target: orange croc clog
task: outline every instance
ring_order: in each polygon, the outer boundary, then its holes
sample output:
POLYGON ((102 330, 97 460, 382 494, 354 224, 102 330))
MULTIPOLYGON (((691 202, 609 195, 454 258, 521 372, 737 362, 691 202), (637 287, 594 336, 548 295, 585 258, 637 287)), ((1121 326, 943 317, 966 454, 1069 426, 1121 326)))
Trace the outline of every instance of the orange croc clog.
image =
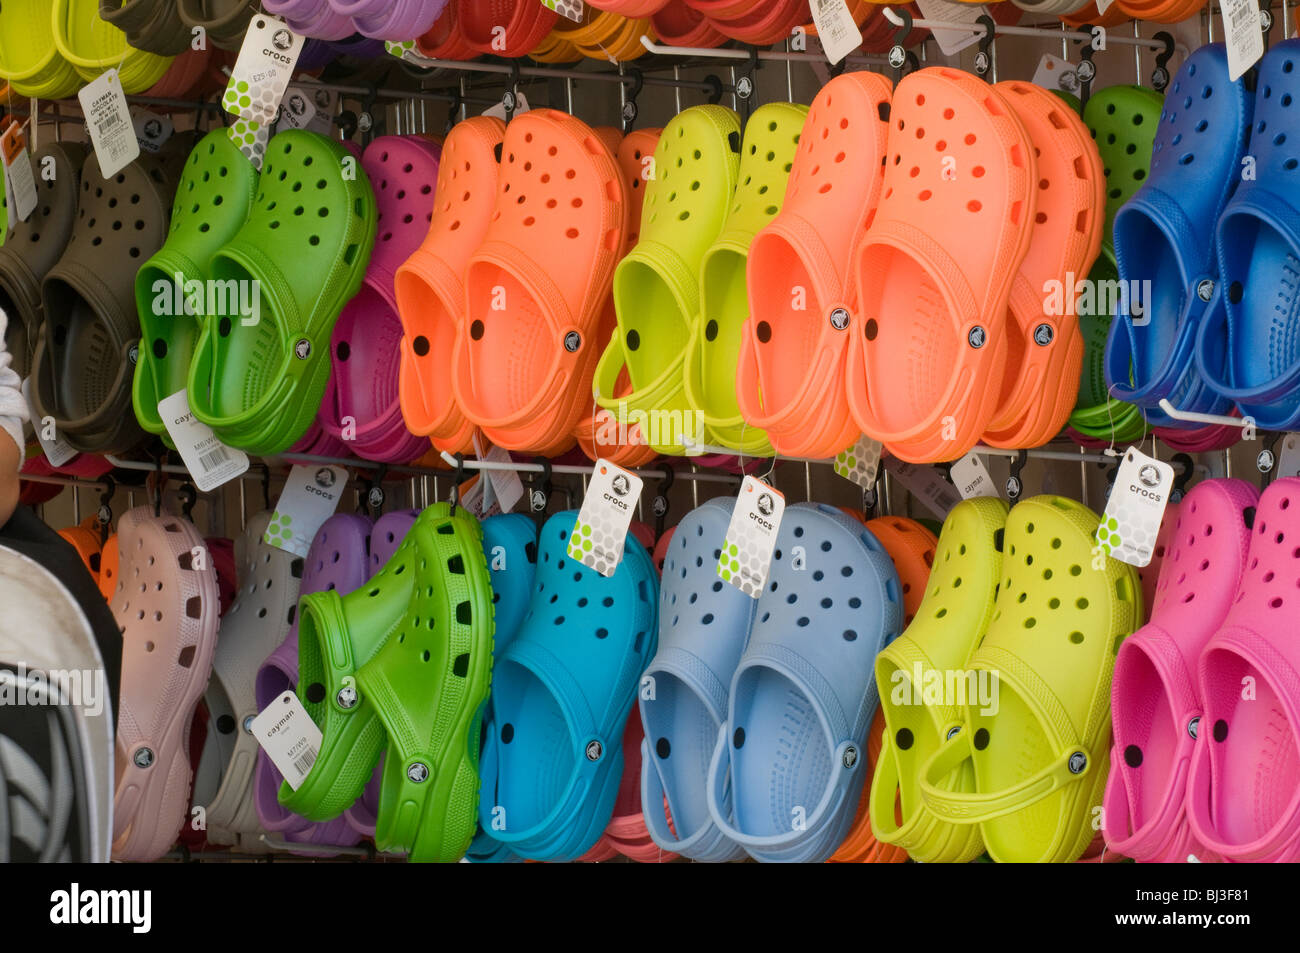
MULTIPOLYGON (((639 424, 634 421, 619 429, 616 415, 598 405, 593 399, 590 413, 580 419, 575 429, 575 436, 582 451, 592 460, 603 458, 624 467, 634 467, 643 465, 656 457, 658 453, 646 443, 639 424)), ((613 148, 627 189, 629 217, 626 238, 620 258, 639 241, 645 183, 648 172, 647 160, 654 155, 662 130, 657 127, 632 131, 613 148)), ((612 291, 602 312, 597 343, 602 354, 617 329, 617 317, 612 291)), ((625 367, 618 379, 615 396, 625 396, 632 391, 630 376, 625 367)))
POLYGON ((1036 162, 1026 129, 999 92, 970 73, 933 66, 908 75, 895 91, 883 194, 875 218, 852 258, 857 307, 847 370, 848 405, 860 431, 881 442, 896 456, 910 463, 959 459, 975 445, 997 412, 1008 348, 1007 309, 1012 283, 1027 250, 1036 209, 1036 162))
POLYGON ((1009 312, 1009 348, 999 407, 982 439, 989 445, 1004 448, 1038 447, 1062 430, 1077 400, 1084 347, 1074 303, 1075 281, 1089 273, 1100 251, 1105 211, 1105 173, 1100 155, 1081 119, 1058 97, 1032 82, 1008 81, 996 85, 1029 133, 1038 165, 1037 202, 1031 242, 1012 287, 1009 312))
POLYGON ((890 82, 878 74, 854 71, 830 80, 815 97, 801 135, 780 213, 755 237, 750 247, 747 275, 750 314, 742 329, 737 375, 737 400, 741 414, 750 425, 765 431, 772 446, 781 455, 817 458, 832 457, 855 440, 860 431, 851 418, 844 398, 846 358, 850 334, 850 253, 871 222, 881 189, 891 99, 890 82))
POLYGON ((433 213, 424 243, 396 272, 395 289, 403 330, 400 348, 399 395, 406 426, 414 433, 429 436, 435 447, 452 453, 471 451, 474 428, 457 405, 447 368, 464 314, 464 277, 470 255, 482 241, 488 229, 497 194, 498 163, 496 153, 503 140, 506 124, 492 117, 473 117, 454 126, 443 144, 433 213))
POLYGON ((82 520, 79 524, 59 530, 58 534, 75 549, 79 558, 97 584, 99 583, 101 556, 104 537, 94 514, 82 520))
POLYGON ((599 135, 580 120, 554 109, 535 109, 515 119, 506 129, 496 204, 484 242, 470 258, 466 279, 466 318, 457 336, 452 371, 454 392, 461 408, 497 447, 553 456, 573 445, 576 422, 590 407, 590 385, 600 350, 596 345, 601 312, 610 293, 614 269, 625 242, 629 205, 618 165, 599 135))

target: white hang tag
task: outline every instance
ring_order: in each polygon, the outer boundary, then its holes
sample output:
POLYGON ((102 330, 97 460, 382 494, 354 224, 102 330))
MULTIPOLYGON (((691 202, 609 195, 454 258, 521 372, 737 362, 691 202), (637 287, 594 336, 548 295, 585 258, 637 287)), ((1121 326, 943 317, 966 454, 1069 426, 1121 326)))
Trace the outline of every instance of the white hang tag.
POLYGON ((277 131, 288 129, 304 129, 309 127, 316 118, 317 110, 312 98, 303 88, 293 85, 288 88, 281 104, 276 126, 277 131))
POLYGON ((15 123, 10 125, 0 137, 0 158, 3 162, 10 224, 17 220, 26 221, 35 209, 37 202, 37 191, 31 159, 26 147, 26 138, 20 126, 15 123))
POLYGON ((978 454, 971 452, 951 464, 950 478, 957 491, 964 500, 978 497, 999 497, 1000 495, 985 464, 978 454))
POLYGON ((719 577, 754 599, 758 598, 766 584, 781 522, 786 505, 783 494, 749 474, 744 478, 721 549, 716 571, 719 577))
POLYGON ((266 126, 274 122, 305 39, 293 31, 282 20, 258 13, 250 24, 223 98, 223 108, 230 113, 266 126))
POLYGON ((1263 33, 1258 0, 1219 0, 1227 52, 1229 77, 1234 82, 1264 55, 1263 33))
POLYGON ((21 390, 29 409, 29 417, 36 436, 48 463, 53 467, 57 468, 67 463, 77 456, 78 452, 59 435, 53 418, 42 419, 38 414, 32 401, 30 377, 22 381, 21 390))
POLYGON ((484 479, 481 472, 458 498, 457 504, 472 513, 481 520, 502 513, 495 499, 489 499, 490 493, 490 481, 484 479))
POLYGON ((1068 61, 1047 52, 1040 59, 1032 79, 1032 83, 1049 90, 1066 92, 1077 96, 1080 86, 1075 67, 1068 61))
POLYGON ((1113 4, 1114 0, 1096 0, 1096 4, 1099 16, 1105 14, 1112 4, 1113 4))
POLYGON ((613 575, 622 559, 626 535, 643 487, 643 480, 637 475, 603 459, 598 459, 569 540, 567 555, 607 577, 613 575))
POLYGON ((940 520, 945 519, 952 508, 961 501, 961 495, 936 467, 907 463, 892 457, 885 461, 884 466, 916 498, 940 520))
POLYGON ((142 151, 152 154, 158 153, 174 132, 174 123, 170 117, 139 108, 132 108, 132 117, 134 132, 142 151))
POLYGON ((863 435, 856 443, 836 456, 834 463, 834 472, 865 489, 873 489, 876 481, 883 449, 881 443, 863 435))
POLYGON ((811 0, 811 14, 824 52, 829 62, 833 64, 839 63, 862 43, 862 35, 849 10, 846 0, 811 0))
MULTIPOLYGON (((488 507, 495 503, 501 512, 511 512, 515 506, 525 495, 523 483, 517 471, 488 469, 479 472, 486 477, 485 497, 488 507)), ((492 444, 476 432, 473 439, 476 456, 481 461, 511 464, 512 460, 509 452, 492 444)))
POLYGON ((265 543, 304 558, 312 540, 323 523, 334 514, 347 483, 347 471, 340 467, 315 464, 299 464, 292 467, 263 538, 265 543))
MULTIPOLYGON (((531 110, 526 97, 522 91, 515 90, 512 94, 516 102, 511 116, 518 116, 531 110)), ((504 100, 483 111, 482 115, 506 120, 506 109, 504 100)))
POLYGON ((1096 543, 1102 552, 1120 561, 1139 567, 1146 567, 1151 561, 1157 536, 1174 482, 1174 470, 1170 464, 1153 459, 1131 446, 1126 451, 1118 469, 1096 536, 1096 543))
POLYGON ((226 130, 227 136, 253 165, 257 171, 261 171, 264 160, 266 146, 270 136, 271 127, 238 117, 226 130))
POLYGON ((208 492, 240 476, 249 469, 249 458, 243 451, 224 445, 207 425, 196 419, 189 407, 186 390, 181 390, 161 400, 158 405, 159 416, 200 492, 208 492))
POLYGON ((1300 477, 1300 434, 1294 433, 1287 433, 1283 438, 1280 445, 1280 450, 1277 455, 1275 477, 1300 477))
POLYGON ((140 155, 140 146, 136 137, 128 105, 116 69, 109 69, 79 91, 78 96, 102 177, 106 179, 115 175, 140 155))
POLYGON ((580 23, 584 22, 585 5, 584 0, 540 0, 543 6, 574 22, 580 23))
POLYGON ((320 751, 323 735, 294 692, 285 691, 249 722, 249 730, 292 789, 297 790, 308 775, 320 751))
POLYGON ((921 13, 921 19, 928 19, 959 23, 970 23, 973 29, 932 29, 931 33, 944 55, 949 56, 977 43, 983 36, 984 30, 976 22, 981 16, 990 14, 987 6, 980 4, 964 3, 951 0, 917 0, 917 6, 921 13))

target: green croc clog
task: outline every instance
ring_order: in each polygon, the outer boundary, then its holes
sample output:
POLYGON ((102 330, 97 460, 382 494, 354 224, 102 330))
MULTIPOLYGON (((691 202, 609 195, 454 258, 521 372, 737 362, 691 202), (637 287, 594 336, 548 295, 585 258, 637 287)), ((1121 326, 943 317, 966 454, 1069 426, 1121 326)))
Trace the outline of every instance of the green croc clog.
MULTIPOLYGON (((943 524, 924 598, 907 630, 876 657, 875 675, 886 725, 871 788, 869 811, 877 840, 904 848, 912 859, 922 862, 967 862, 984 851, 977 827, 949 824, 926 809, 919 787, 921 767, 961 722, 962 709, 943 689, 952 675, 964 673, 969 656, 988 628, 1003 567, 1002 538, 1008 507, 1001 499, 977 498, 958 503, 943 524), (897 799, 902 814, 894 813, 897 799)), ((946 780, 956 790, 973 791, 974 774, 967 769, 946 780)))
POLYGON ((671 120, 661 136, 654 155, 653 176, 646 184, 640 241, 619 264, 614 276, 613 291, 618 327, 597 366, 593 388, 598 405, 614 414, 624 411, 650 415, 642 429, 656 452, 681 456, 685 451, 682 438, 702 443, 704 435, 696 433, 683 382, 685 346, 699 313, 700 269, 706 253, 722 231, 735 191, 741 146, 739 116, 725 107, 709 105, 688 108, 671 120), (626 367, 633 389, 625 396, 617 398, 619 376, 626 367))
POLYGON ((70 63, 62 57, 54 41, 49 0, 6 0, 0 6, 0 78, 8 81, 15 95, 45 99, 59 99, 71 96, 83 85, 82 79, 70 63))
POLYGON ((142 266, 135 279, 135 293, 141 329, 141 345, 134 376, 132 395, 136 417, 147 432, 160 435, 171 445, 157 407, 161 400, 186 388, 190 364, 202 316, 208 312, 209 288, 227 298, 233 288, 207 284, 213 255, 236 234, 247 219, 257 187, 258 173, 222 128, 209 132, 190 154, 174 200, 169 234, 162 247, 142 266))
POLYGON ((169 69, 174 57, 159 55, 130 47, 126 33, 99 16, 99 0, 55 0, 48 5, 54 46, 62 58, 72 65, 84 84, 110 69, 117 69, 123 91, 129 95, 143 92, 157 83, 169 69))
POLYGON ((373 191, 360 163, 341 144, 309 131, 289 130, 270 140, 252 211, 238 233, 213 255, 210 278, 258 290, 256 316, 209 313, 200 332, 188 378, 189 403, 197 418, 211 427, 223 442, 256 454, 271 455, 288 449, 309 429, 319 409, 330 371, 329 348, 331 333, 342 307, 359 291, 375 239, 377 212, 373 191))
POLYGON ((746 273, 749 247, 754 237, 780 210, 808 107, 790 103, 770 103, 755 111, 746 125, 734 200, 722 232, 705 254, 701 271, 701 312, 692 327, 684 360, 684 387, 689 404, 703 416, 707 441, 751 455, 769 456, 774 452, 763 430, 745 424, 736 397, 736 372, 743 324, 750 314, 746 273))
POLYGON ((385 772, 402 771, 409 784, 385 777, 389 800, 384 816, 384 843, 440 854, 455 839, 463 850, 473 832, 473 805, 462 804, 466 793, 460 754, 468 755, 466 719, 475 720, 486 696, 491 667, 493 609, 479 522, 468 512, 440 502, 423 511, 389 562, 361 589, 342 597, 333 590, 304 596, 299 605, 299 698, 324 735, 318 757, 297 791, 284 782, 278 795, 281 805, 313 821, 336 818, 360 796, 386 744, 390 746, 385 772), (430 797, 437 803, 465 807, 465 837, 441 838, 433 827, 421 838, 423 808, 430 797), (411 785, 429 787, 412 794, 411 785), (458 738, 464 751, 452 751, 458 738))

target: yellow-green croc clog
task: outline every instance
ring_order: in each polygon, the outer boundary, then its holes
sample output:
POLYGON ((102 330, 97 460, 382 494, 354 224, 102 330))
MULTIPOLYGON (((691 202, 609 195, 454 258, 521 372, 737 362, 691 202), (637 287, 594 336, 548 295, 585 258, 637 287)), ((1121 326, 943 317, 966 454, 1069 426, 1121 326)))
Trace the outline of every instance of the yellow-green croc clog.
POLYGON ((54 44, 61 56, 70 63, 85 83, 91 81, 107 70, 117 68, 124 92, 128 94, 141 93, 156 84, 169 69, 174 57, 162 56, 130 47, 124 31, 100 18, 98 0, 54 0, 49 6, 54 44))
POLYGON ((56 99, 72 96, 83 83, 71 65, 59 53, 53 37, 49 0, 5 0, 0 5, 0 77, 9 82, 14 96, 56 99))

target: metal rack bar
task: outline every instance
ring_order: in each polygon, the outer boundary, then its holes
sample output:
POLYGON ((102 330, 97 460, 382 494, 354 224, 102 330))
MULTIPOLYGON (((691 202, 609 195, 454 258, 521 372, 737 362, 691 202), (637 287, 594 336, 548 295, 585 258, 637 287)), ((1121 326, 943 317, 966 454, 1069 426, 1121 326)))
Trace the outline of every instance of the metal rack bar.
MULTIPOLYGON (((750 59, 750 53, 742 50, 666 46, 657 43, 648 36, 644 34, 641 38, 641 44, 647 51, 665 56, 686 57, 697 57, 707 59, 725 59, 746 60, 750 59)), ((760 61, 788 62, 806 62, 826 64, 826 57, 822 54, 759 50, 756 55, 760 61)), ((869 54, 846 58, 845 62, 851 65, 887 65, 887 56, 869 54)))
MULTIPOLYGON (((1013 26, 1006 26, 998 24, 995 28, 995 35, 1029 37, 1054 42, 1059 39, 1074 39, 1083 42, 1092 42, 1092 34, 1076 31, 1059 31, 1055 29, 1013 26)), ((984 27, 975 24, 920 18, 912 18, 913 26, 933 29, 958 30, 983 35, 984 27)), ((1165 43, 1140 37, 1128 37, 1107 33, 1106 42, 1125 45, 1130 45, 1163 51, 1165 43)), ((902 26, 905 22, 892 8, 886 6, 881 9, 883 14, 895 26, 902 26)))

